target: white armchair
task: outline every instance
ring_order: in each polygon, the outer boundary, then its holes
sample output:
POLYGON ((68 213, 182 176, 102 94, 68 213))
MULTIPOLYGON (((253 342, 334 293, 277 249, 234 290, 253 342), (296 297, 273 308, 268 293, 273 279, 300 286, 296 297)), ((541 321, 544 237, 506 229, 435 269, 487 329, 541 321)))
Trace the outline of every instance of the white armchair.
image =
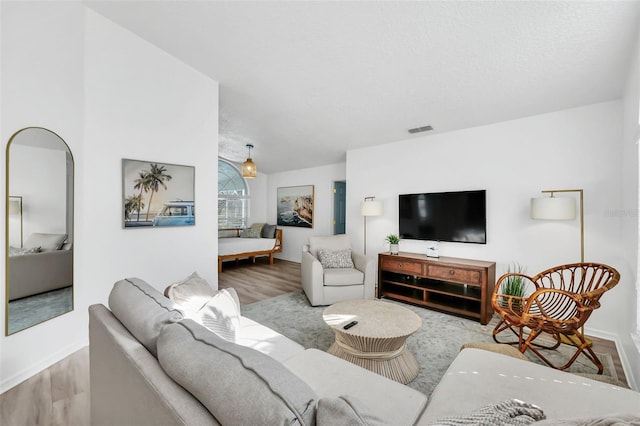
POLYGON ((332 236, 314 236, 309 238, 309 244, 303 247, 301 270, 302 276, 302 287, 312 306, 329 305, 341 301, 355 299, 373 299, 375 288, 375 261, 362 254, 351 252, 351 260, 354 267, 323 267, 319 255, 319 250, 324 250, 323 257, 326 264, 330 264, 325 257, 333 255, 344 255, 344 250, 351 250, 350 238, 346 235, 334 235, 332 236))

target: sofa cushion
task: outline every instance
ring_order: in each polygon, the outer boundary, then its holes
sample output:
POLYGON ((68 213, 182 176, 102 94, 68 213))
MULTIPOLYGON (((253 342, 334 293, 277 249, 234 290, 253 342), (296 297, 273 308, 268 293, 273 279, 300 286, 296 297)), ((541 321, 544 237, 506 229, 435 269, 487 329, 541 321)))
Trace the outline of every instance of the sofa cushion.
POLYGON ((640 393, 596 381, 527 361, 480 349, 469 348, 461 351, 454 360, 430 396, 430 400, 422 420, 428 421, 474 411, 483 406, 504 400, 516 398, 541 407, 548 419, 561 418, 599 416, 628 412, 630 407, 640 407, 640 393), (558 403, 559 395, 580 395, 575 398, 562 398, 562 402, 558 403), (478 392, 478 389, 490 389, 490 392, 478 392))
POLYGON ((240 327, 237 331, 236 336, 236 343, 243 346, 249 347, 270 356, 276 360, 281 362, 299 353, 304 351, 304 347, 294 341, 271 329, 249 318, 240 316, 240 327))
POLYGON ((324 268, 354 268, 351 253, 351 249, 339 250, 334 251, 320 248, 322 249, 318 249, 318 259, 324 268))
POLYGON ((320 350, 314 349, 308 349, 282 363, 312 388, 320 398, 337 398, 345 394, 355 398, 370 410, 370 415, 379 418, 389 425, 413 425, 420 417, 427 403, 427 396, 407 386, 377 374, 320 350))
POLYGON ((192 394, 210 411, 221 424, 294 424, 309 425, 314 424, 315 414, 316 395, 310 387, 281 364, 270 357, 252 349, 228 342, 189 319, 164 327, 158 340, 158 358, 161 365, 168 375, 192 394))
POLYGON ((164 290, 164 295, 185 309, 192 311, 197 311, 206 304, 209 299, 216 294, 216 291, 202 278, 195 272, 184 279, 171 284, 164 290))
POLYGON ((29 236, 24 244, 24 248, 40 247, 42 251, 47 251, 58 250, 62 247, 64 243, 67 238, 67 234, 60 234, 38 233, 34 233, 29 236))
POLYGON ((194 320, 226 340, 231 342, 235 342, 237 332, 240 327, 240 304, 235 289, 231 288, 221 290, 208 300, 204 306, 198 312, 194 320))
POLYGON ((370 410, 354 397, 348 396, 341 396, 336 398, 321 398, 318 402, 316 412, 316 423, 319 425, 339 425, 364 426, 389 425, 370 412, 370 410))
POLYGON ((277 225, 275 225, 265 224, 262 229, 261 233, 261 237, 264 238, 268 238, 270 239, 275 238, 276 231, 277 227, 277 225))
POLYGON ((324 275, 324 286, 337 286, 358 285, 362 285, 364 282, 364 274, 359 270, 352 268, 339 268, 335 269, 324 269, 323 273, 324 275))
POLYGON ((153 355, 157 357, 157 340, 161 330, 164 326, 184 319, 184 313, 177 304, 166 298, 157 290, 139 278, 128 278, 115 283, 109 297, 109 307, 113 313, 135 338, 147 348, 153 355))

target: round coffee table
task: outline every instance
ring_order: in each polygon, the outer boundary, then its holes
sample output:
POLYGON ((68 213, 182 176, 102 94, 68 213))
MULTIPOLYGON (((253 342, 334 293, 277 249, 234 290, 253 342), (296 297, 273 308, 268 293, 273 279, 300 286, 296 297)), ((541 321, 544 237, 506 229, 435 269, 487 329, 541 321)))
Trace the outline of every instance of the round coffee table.
POLYGON ((414 356, 408 351, 405 340, 422 326, 422 319, 412 311, 396 304, 375 300, 352 300, 337 303, 326 308, 323 314, 323 320, 335 331, 335 341, 327 351, 332 354, 374 372, 401 383, 405 384, 413 380, 418 374, 419 366, 414 356), (357 325, 345 330, 344 325, 357 320, 357 325))

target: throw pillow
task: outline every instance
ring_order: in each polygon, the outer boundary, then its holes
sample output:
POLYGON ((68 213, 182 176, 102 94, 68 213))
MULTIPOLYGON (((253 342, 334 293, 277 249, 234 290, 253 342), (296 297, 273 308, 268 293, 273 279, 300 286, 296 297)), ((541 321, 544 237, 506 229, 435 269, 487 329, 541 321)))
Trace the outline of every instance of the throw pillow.
POLYGON ((318 249, 318 257, 320 262, 324 268, 354 268, 351 253, 351 249, 344 250, 334 251, 323 249, 318 249))
POLYGON ((243 238, 260 238, 261 236, 261 229, 247 228, 243 230, 242 231, 240 237, 243 238))
POLYGON ((268 238, 270 239, 275 238, 276 231, 277 225, 273 225, 265 224, 263 228, 262 229, 261 237, 264 238, 268 238))
POLYGON ((27 239, 24 245, 26 248, 41 247, 41 251, 49 251, 58 250, 62 247, 64 243, 67 238, 67 234, 59 234, 37 233, 32 233, 27 239))
POLYGON ((156 289, 139 278, 128 278, 115 283, 108 299, 108 305, 112 312, 131 334, 155 356, 157 356, 157 340, 162 328, 168 324, 180 321, 184 318, 184 313, 178 305, 165 297, 156 289))
POLYGON ((38 253, 41 252, 41 247, 22 248, 22 249, 11 246, 9 248, 9 257, 25 255, 26 254, 38 253))
POLYGON ((240 304, 235 289, 230 288, 221 290, 207 301, 205 305, 201 308, 193 319, 226 340, 232 342, 236 342, 236 337, 237 331, 240 327, 240 304))
POLYGON ((226 341, 195 322, 187 319, 179 323, 168 326, 162 330, 158 343, 158 361, 168 376, 199 400, 222 425, 314 425, 315 414, 316 394, 308 385, 281 363, 270 357, 253 349, 226 341))
POLYGON ((210 298, 216 294, 209 284, 195 272, 194 272, 183 280, 171 284, 164 290, 164 295, 168 298, 187 310, 195 312, 205 305, 210 298))

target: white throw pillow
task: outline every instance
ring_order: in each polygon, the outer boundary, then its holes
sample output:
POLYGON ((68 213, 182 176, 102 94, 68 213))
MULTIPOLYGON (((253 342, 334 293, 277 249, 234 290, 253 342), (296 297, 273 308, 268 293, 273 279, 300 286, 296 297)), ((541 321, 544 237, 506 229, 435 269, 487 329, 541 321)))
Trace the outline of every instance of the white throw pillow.
POLYGON ((170 284, 164 291, 165 296, 179 305, 187 311, 196 312, 206 304, 212 296, 216 294, 209 284, 195 272, 183 280, 170 284))
POLYGON ((226 340, 235 343, 237 331, 240 326, 240 303, 236 291, 232 288, 221 290, 212 297, 209 300, 197 313, 193 319, 221 337, 226 340))

